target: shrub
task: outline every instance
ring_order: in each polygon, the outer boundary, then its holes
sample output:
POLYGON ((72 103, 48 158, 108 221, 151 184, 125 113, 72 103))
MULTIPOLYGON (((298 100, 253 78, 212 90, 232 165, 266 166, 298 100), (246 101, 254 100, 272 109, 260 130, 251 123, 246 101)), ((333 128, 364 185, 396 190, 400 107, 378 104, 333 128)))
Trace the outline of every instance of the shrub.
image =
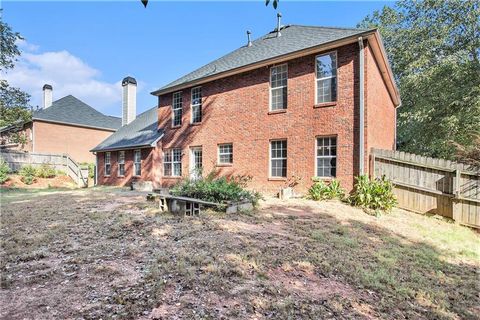
POLYGON ((52 178, 56 176, 56 173, 55 168, 48 164, 42 164, 41 166, 36 169, 36 176, 40 178, 52 178))
POLYGON ((2 184, 8 180, 8 174, 10 173, 10 169, 8 165, 5 161, 4 159, 0 158, 0 184, 2 184))
POLYGON ((393 190, 393 184, 383 176, 381 179, 370 180, 367 175, 363 175, 356 178, 356 182, 352 193, 349 198, 349 201, 352 205, 375 210, 381 210, 389 212, 397 203, 393 190))
POLYGON ((212 202, 223 203, 231 201, 237 202, 235 201, 249 200, 256 206, 262 197, 258 192, 252 192, 245 189, 245 184, 251 179, 246 176, 236 176, 230 179, 225 177, 215 178, 213 174, 209 174, 206 178, 194 180, 190 179, 186 179, 174 186, 171 190, 172 195, 189 197, 212 202))
POLYGON ((343 189, 338 181, 334 179, 330 183, 326 183, 322 180, 314 178, 314 183, 308 191, 308 198, 318 201, 321 200, 335 199, 335 198, 339 199, 343 199, 345 193, 343 189))
POLYGON ((90 179, 93 179, 95 174, 95 165, 94 163, 82 162, 84 163, 80 163, 81 168, 88 168, 88 175, 90 179))
POLYGON ((37 172, 36 168, 31 165, 25 165, 19 170, 19 174, 21 177, 22 182, 23 182, 28 185, 29 185, 36 181, 36 178, 37 172))

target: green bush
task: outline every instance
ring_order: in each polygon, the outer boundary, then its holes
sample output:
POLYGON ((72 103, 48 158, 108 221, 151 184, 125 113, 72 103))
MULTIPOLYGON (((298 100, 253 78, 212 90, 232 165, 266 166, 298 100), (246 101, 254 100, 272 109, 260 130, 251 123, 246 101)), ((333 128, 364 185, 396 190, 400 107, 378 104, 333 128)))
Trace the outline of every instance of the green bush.
POLYGON ((4 159, 0 158, 0 184, 2 184, 8 180, 8 174, 10 173, 10 169, 8 165, 5 161, 4 159))
POLYGON ((356 182, 352 193, 349 198, 349 201, 352 205, 362 207, 367 209, 380 210, 388 212, 397 204, 396 198, 393 192, 393 184, 383 176, 381 179, 370 180, 367 175, 363 175, 356 178, 356 182))
POLYGON ((327 184, 322 179, 313 178, 314 183, 308 191, 308 198, 317 201, 321 200, 336 199, 343 199, 345 193, 339 182, 335 179, 331 181, 327 184))
POLYGON ((37 172, 36 168, 31 165, 25 165, 19 170, 19 174, 21 177, 22 182, 23 182, 28 185, 29 185, 36 181, 36 178, 37 172))
POLYGON ((56 170, 51 165, 47 164, 42 164, 40 167, 36 168, 36 177, 43 178, 52 178, 56 176, 56 170))
POLYGON ((93 179, 95 174, 95 165, 94 163, 82 162, 84 163, 80 163, 81 168, 88 168, 89 176, 90 179, 93 179))
POLYGON ((247 200, 252 201, 254 205, 257 205, 259 200, 262 198, 260 193, 256 192, 252 192, 245 189, 245 185, 249 179, 247 176, 235 176, 234 178, 228 179, 225 177, 215 178, 215 175, 210 174, 205 178, 196 180, 188 179, 183 180, 172 188, 170 192, 174 195, 194 198, 212 202, 223 203, 231 201, 237 202, 235 201, 247 200))

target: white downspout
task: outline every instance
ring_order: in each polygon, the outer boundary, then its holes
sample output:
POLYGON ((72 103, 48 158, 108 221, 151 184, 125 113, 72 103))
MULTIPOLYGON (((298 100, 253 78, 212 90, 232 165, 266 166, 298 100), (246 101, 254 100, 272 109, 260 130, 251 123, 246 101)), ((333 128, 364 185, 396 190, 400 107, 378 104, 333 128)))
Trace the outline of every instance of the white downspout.
POLYGON ((365 123, 364 114, 364 51, 363 38, 359 36, 358 40, 359 48, 359 110, 360 115, 359 118, 359 163, 359 175, 363 175, 365 171, 364 164, 365 160, 364 139, 364 127, 365 123))
POLYGON ((95 173, 94 182, 94 186, 97 186, 98 180, 98 153, 96 152, 94 152, 95 158, 95 173))

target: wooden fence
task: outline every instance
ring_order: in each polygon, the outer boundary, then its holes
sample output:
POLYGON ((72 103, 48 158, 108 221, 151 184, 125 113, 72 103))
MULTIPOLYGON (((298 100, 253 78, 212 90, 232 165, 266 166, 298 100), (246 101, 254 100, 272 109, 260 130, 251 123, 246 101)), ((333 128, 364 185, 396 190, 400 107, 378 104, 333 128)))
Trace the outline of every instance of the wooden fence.
POLYGON ((1 156, 8 164, 11 171, 16 172, 24 165, 39 166, 43 164, 49 164, 57 170, 63 171, 76 182, 79 187, 86 187, 88 184, 88 169, 82 169, 68 154, 54 154, 32 153, 2 150, 1 152, 1 156))
POLYGON ((459 223, 480 229, 480 169, 448 160, 425 157, 409 153, 387 150, 373 149, 370 161, 370 171, 373 177, 386 176, 394 185, 399 207, 421 213, 431 213, 451 218, 459 223))

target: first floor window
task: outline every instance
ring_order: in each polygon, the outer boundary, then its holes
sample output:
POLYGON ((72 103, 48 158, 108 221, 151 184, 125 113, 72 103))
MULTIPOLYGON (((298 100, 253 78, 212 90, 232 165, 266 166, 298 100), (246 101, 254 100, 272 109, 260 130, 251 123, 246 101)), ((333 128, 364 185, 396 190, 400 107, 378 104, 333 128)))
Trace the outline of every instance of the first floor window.
POLYGON ((275 141, 271 141, 270 151, 271 153, 271 177, 287 177, 287 140, 277 140, 275 141))
POLYGON ((135 150, 134 153, 134 175, 136 176, 140 176, 141 174, 141 150, 135 150))
POLYGON ((165 150, 164 153, 164 176, 181 176, 182 174, 181 169, 181 149, 179 148, 173 148, 175 149, 165 150))
POLYGON ((218 146, 219 150, 219 164, 232 164, 233 162, 233 145, 231 144, 222 144, 218 146))
POLYGON ((191 122, 194 123, 198 123, 202 121, 202 94, 201 87, 196 87, 191 90, 191 107, 192 117, 191 122))
POLYGON ((125 151, 119 151, 118 154, 118 175, 120 176, 124 176, 125 174, 125 151))
POLYGON ((270 77, 271 102, 270 109, 271 111, 285 109, 287 108, 287 91, 288 71, 287 64, 282 64, 284 65, 276 66, 271 68, 270 77))
POLYGON ((180 126, 182 121, 182 111, 183 105, 182 92, 177 92, 173 94, 172 109, 172 126, 180 126))
POLYGON ((317 137, 317 150, 316 154, 317 168, 317 177, 336 177, 337 151, 337 137, 317 137))
POLYGON ((105 167, 105 175, 108 176, 111 174, 111 153, 106 151, 104 159, 105 167))

